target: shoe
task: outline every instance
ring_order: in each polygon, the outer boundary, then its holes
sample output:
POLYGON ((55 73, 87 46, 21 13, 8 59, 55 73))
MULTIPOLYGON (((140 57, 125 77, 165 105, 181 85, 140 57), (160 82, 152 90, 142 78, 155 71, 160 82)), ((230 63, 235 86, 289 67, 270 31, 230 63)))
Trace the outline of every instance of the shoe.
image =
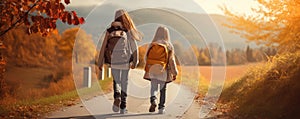
POLYGON ((124 109, 120 109, 120 114, 126 114, 128 111, 126 108, 124 109))
POLYGON ((151 105, 149 109, 149 112, 155 112, 155 108, 157 107, 156 101, 152 101, 154 102, 151 102, 151 105))
POLYGON ((165 109, 163 108, 161 109, 159 109, 158 114, 165 114, 165 109))
POLYGON ((113 103, 112 111, 113 110, 115 112, 119 112, 120 108, 119 108, 121 100, 122 99, 116 98, 113 103))

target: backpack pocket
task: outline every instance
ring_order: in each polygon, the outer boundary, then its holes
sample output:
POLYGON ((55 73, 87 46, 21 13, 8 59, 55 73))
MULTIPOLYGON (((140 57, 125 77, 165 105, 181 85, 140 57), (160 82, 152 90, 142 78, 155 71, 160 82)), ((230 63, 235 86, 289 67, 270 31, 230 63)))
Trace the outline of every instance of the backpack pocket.
POLYGON ((112 52, 111 59, 111 64, 124 64, 129 63, 129 56, 128 51, 124 49, 122 50, 116 50, 116 49, 112 52))

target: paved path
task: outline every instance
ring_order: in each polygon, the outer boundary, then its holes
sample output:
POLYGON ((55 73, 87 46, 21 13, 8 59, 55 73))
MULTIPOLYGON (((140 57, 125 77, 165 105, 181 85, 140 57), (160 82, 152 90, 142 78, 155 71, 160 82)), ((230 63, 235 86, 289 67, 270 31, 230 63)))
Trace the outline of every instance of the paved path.
POLYGON ((121 114, 113 112, 111 108, 112 106, 113 98, 112 93, 100 96, 95 97, 89 100, 84 101, 80 104, 75 105, 56 112, 51 113, 47 118, 73 118, 88 119, 93 118, 106 119, 127 118, 131 118, 129 119, 135 118, 139 119, 141 118, 145 119, 177 118, 182 118, 183 114, 188 110, 193 102, 193 99, 195 94, 185 87, 181 85, 173 83, 169 83, 167 86, 167 96, 166 109, 166 113, 162 115, 155 113, 149 113, 148 111, 150 104, 149 100, 150 90, 150 82, 142 79, 143 75, 143 71, 139 70, 131 70, 129 74, 128 94, 127 103, 128 114, 121 114))

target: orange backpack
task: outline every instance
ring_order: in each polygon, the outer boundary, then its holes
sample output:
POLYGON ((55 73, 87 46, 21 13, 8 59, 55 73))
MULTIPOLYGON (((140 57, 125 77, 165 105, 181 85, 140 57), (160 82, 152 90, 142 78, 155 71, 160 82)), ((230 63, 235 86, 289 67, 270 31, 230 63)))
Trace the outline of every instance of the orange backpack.
POLYGON ((166 68, 168 63, 169 57, 169 52, 167 46, 164 44, 158 43, 152 42, 154 43, 151 43, 150 47, 146 55, 147 56, 145 70, 146 72, 155 73, 162 73, 166 68))

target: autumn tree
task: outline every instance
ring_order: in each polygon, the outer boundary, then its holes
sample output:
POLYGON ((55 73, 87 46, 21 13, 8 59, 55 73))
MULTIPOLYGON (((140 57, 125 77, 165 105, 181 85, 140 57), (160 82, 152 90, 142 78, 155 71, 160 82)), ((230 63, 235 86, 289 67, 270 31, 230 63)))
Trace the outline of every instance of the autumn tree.
MULTIPOLYGON (((1 0, 0 3, 0 10, 1 14, 0 19, 0 37, 1 37, 6 34, 6 33, 12 29, 21 25, 25 25, 27 28, 26 30, 28 34, 35 33, 40 33, 44 36, 45 36, 53 30, 56 29, 56 21, 59 20, 63 21, 65 23, 76 25, 78 25, 84 23, 84 19, 81 17, 77 16, 75 11, 68 11, 65 9, 65 5, 60 1, 62 0, 20 0, 1 0)), ((70 0, 64 0, 64 3, 68 5, 70 2, 70 0)))
MULTIPOLYGON (((6 40, 11 40, 4 37, 8 32, 20 26, 25 27, 26 34, 39 33, 43 35, 41 36, 46 36, 50 33, 56 28, 56 24, 57 20, 61 20, 62 22, 74 25, 78 25, 84 23, 84 19, 77 16, 75 11, 67 11, 64 6, 70 4, 70 0, 64 0, 64 4, 61 0, 0 0, 0 14, 1 12, 0 21, 0 41, 1 47, 4 46, 3 41, 6 40)), ((3 91, 5 84, 3 83, 4 78, 3 72, 0 75, 0 96, 5 95, 3 91)), ((5 71, 5 67, 6 61, 2 60, 0 64, 1 71, 5 71)))
POLYGON ((76 28, 71 28, 64 31, 61 36, 61 39, 59 39, 56 46, 57 46, 57 52, 58 50, 57 57, 59 57, 55 60, 59 62, 60 63, 56 65, 55 74, 58 74, 56 79, 58 80, 56 81, 60 80, 60 77, 70 75, 72 72, 72 57, 76 64, 77 63, 90 63, 95 62, 94 59, 96 53, 95 46, 92 39, 92 36, 86 33, 85 31, 75 27, 76 28))
POLYGON ((184 48, 183 44, 178 41, 179 40, 174 40, 173 45, 173 46, 175 50, 176 59, 175 59, 177 64, 180 65, 185 64, 184 61, 180 62, 181 59, 182 61, 182 57, 186 54, 184 54, 184 48))
POLYGON ((10 62, 6 62, 8 66, 29 67, 34 67, 53 68, 59 63, 57 54, 61 51, 56 48, 59 40, 61 39, 59 34, 57 30, 55 30, 46 37, 43 37, 39 34, 34 34, 28 35, 25 31, 26 27, 25 26, 21 26, 19 27, 14 29, 7 33, 4 37, 6 39, 10 39, 8 40, 4 40, 3 42, 6 46, 6 59, 10 62))
POLYGON ((246 49, 246 58, 248 62, 253 62, 254 60, 253 55, 253 51, 250 47, 249 44, 246 49))
POLYGON ((257 0, 258 6, 252 9, 255 14, 247 15, 242 15, 234 13, 225 6, 223 10, 226 15, 230 17, 230 19, 233 25, 227 24, 228 27, 234 29, 233 32, 237 33, 246 38, 250 41, 254 41, 257 43, 266 45, 270 46, 270 45, 278 48, 280 52, 289 51, 287 52, 292 52, 296 51, 300 49, 300 1, 298 0, 257 0))
POLYGON ((63 58, 62 62, 63 61, 71 62, 72 58, 72 55, 74 58, 76 63, 85 62, 91 62, 94 58, 96 52, 95 49, 96 49, 92 39, 92 36, 87 34, 85 31, 78 28, 70 28, 63 32, 63 33, 59 42, 58 43, 58 48, 60 52, 59 57, 63 58), (75 41, 77 42, 75 46, 75 41))

